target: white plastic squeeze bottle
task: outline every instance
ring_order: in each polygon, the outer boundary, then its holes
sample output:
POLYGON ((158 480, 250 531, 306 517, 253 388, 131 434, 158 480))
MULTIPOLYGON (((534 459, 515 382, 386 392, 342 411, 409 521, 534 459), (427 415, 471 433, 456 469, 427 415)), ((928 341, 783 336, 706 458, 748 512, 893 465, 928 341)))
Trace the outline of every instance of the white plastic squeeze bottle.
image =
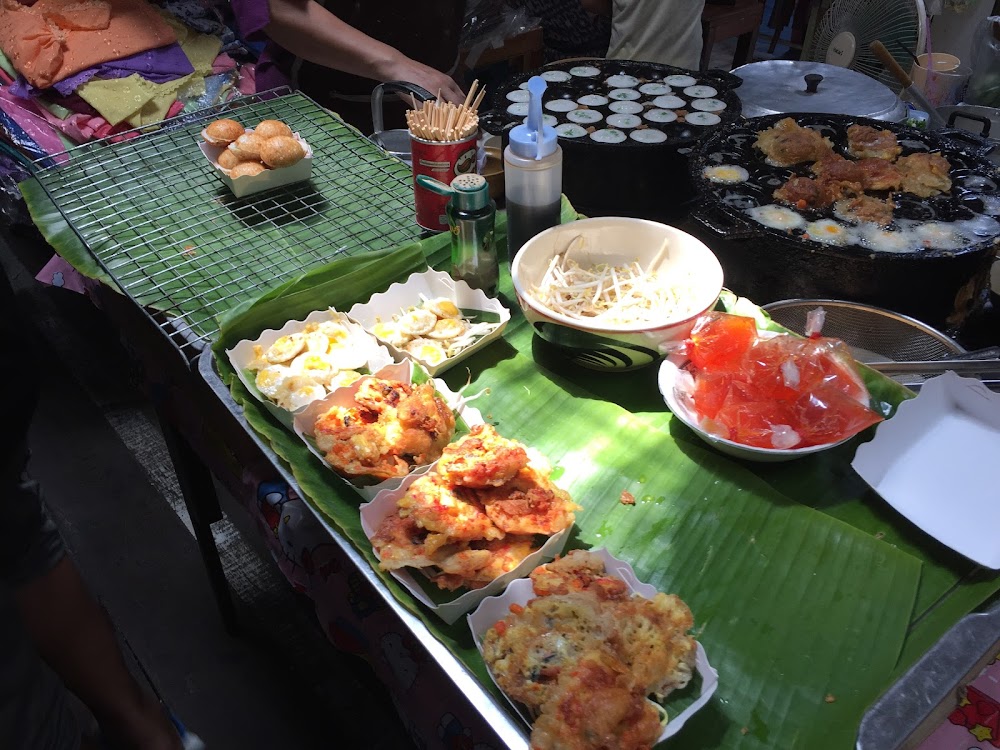
POLYGON ((562 176, 562 153, 555 130, 550 126, 543 124, 542 107, 542 96, 547 84, 540 76, 534 76, 527 82, 530 95, 529 111, 527 123, 515 127, 510 131, 508 147, 504 150, 504 171, 508 241, 508 260, 512 260, 523 244, 540 232, 559 223, 562 176))

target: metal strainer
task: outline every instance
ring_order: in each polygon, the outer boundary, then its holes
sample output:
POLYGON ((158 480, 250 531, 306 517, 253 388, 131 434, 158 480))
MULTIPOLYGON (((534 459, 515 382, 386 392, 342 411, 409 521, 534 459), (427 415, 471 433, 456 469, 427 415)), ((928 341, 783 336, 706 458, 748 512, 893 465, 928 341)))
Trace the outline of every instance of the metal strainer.
POLYGON ((820 299, 798 299, 773 302, 762 306, 775 321, 794 332, 802 334, 805 330, 807 313, 820 306, 827 312, 822 334, 841 339, 852 348, 855 358, 863 362, 889 360, 901 362, 942 359, 965 353, 965 349, 941 332, 915 319, 880 308, 852 302, 820 299))

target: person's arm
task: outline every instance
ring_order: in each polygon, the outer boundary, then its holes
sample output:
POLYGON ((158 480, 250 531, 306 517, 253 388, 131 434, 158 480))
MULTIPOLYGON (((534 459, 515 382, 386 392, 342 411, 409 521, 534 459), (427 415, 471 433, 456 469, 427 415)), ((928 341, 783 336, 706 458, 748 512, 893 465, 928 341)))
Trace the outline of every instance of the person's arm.
POLYGON ((15 588, 15 598, 24 626, 41 656, 66 685, 93 713, 111 747, 133 750, 181 750, 182 745, 177 732, 155 699, 140 687, 125 665, 114 632, 104 611, 91 595, 68 556, 64 556, 50 571, 15 588))
MULTIPOLYGON (((269 0, 270 20, 264 31, 274 42, 306 61, 382 82, 394 80, 406 81, 421 86, 435 95, 440 90, 443 99, 459 104, 466 98, 458 85, 448 75, 405 56, 394 48, 372 38, 351 26, 312 0, 269 0)), ((434 44, 436 40, 428 40, 428 44, 434 44)))

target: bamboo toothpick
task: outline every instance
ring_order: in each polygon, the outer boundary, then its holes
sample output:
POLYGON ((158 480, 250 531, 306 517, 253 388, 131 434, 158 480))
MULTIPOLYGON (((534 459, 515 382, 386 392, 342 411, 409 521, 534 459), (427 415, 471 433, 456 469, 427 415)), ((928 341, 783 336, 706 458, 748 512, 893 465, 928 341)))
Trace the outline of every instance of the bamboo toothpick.
POLYGON ((485 88, 480 88, 478 78, 472 84, 464 102, 460 105, 443 101, 441 89, 438 93, 438 98, 424 101, 420 107, 411 93, 411 103, 413 108, 406 113, 407 126, 412 135, 427 140, 448 142, 458 140, 463 140, 473 135, 478 129, 478 108, 485 96, 485 88))

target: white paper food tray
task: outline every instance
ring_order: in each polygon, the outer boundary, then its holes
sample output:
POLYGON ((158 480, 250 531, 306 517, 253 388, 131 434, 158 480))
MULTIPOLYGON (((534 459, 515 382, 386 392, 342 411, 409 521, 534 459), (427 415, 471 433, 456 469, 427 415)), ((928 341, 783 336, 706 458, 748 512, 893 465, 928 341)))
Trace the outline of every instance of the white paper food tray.
POLYGON ((975 562, 992 569, 1000 569, 1000 504, 998 500, 1000 481, 1000 394, 993 393, 979 381, 948 372, 924 383, 917 397, 902 403, 893 417, 878 426, 874 439, 858 448, 852 465, 859 475, 895 509, 928 534, 975 562))
POLYGON ((373 295, 367 303, 356 304, 348 311, 348 315, 370 332, 378 322, 387 322, 407 309, 421 304, 421 295, 428 299, 443 297, 453 301, 466 318, 475 311, 495 316, 500 320, 497 328, 457 354, 432 367, 414 358, 406 352, 386 343, 397 359, 414 359, 433 376, 443 372, 500 337, 510 318, 510 313, 497 299, 489 297, 481 290, 470 287, 466 282, 453 280, 446 272, 429 270, 411 275, 403 282, 394 283, 384 292, 373 295))
MULTIPOLYGON (((508 582, 525 575, 539 565, 552 559, 561 552, 565 545, 572 526, 548 538, 540 549, 527 556, 517 567, 479 589, 452 592, 454 598, 444 602, 435 603, 425 589, 437 589, 436 585, 427 579, 418 582, 417 577, 423 575, 418 571, 405 568, 390 572, 418 600, 448 624, 452 624, 486 598, 503 591, 508 582)), ((372 501, 360 507, 362 527, 370 541, 385 517, 397 511, 397 502, 417 478, 417 474, 410 474, 397 489, 380 492, 372 501)), ((442 595, 447 596, 449 592, 442 591, 442 595)))
POLYGON ((370 374, 393 362, 390 352, 359 325, 349 320, 346 315, 330 308, 312 312, 302 321, 289 321, 279 329, 266 329, 255 340, 242 340, 232 348, 226 351, 229 360, 244 385, 265 407, 279 422, 291 429, 294 412, 287 411, 265 397, 256 386, 254 378, 246 376, 249 364, 254 358, 253 345, 261 345, 265 351, 280 337, 303 330, 307 323, 317 323, 330 320, 344 325, 366 350, 366 366, 370 374))
MULTIPOLYGON (((296 133, 292 134, 305 149, 305 157, 289 167, 269 169, 255 176, 245 176, 234 179, 229 176, 228 171, 219 166, 218 157, 226 147, 214 146, 202 140, 199 144, 201 151, 211 163, 220 179, 224 182, 236 197, 243 197, 276 187, 303 181, 310 178, 313 153, 309 144, 296 133)), ((253 130, 247 130, 248 134, 253 130)))
MULTIPOLYGON (((481 656, 483 639, 490 628, 497 622, 506 618, 510 613, 510 605, 517 604, 524 606, 535 596, 531 579, 522 578, 511 583, 501 595, 484 599, 477 609, 466 618, 481 656)), ((669 716, 669 695, 667 699, 668 722, 657 741, 661 742, 678 733, 686 721, 705 705, 718 687, 718 673, 710 664, 702 644, 698 641, 695 668, 702 681, 700 693, 695 700, 676 716, 669 716)), ((608 575, 624 581, 633 593, 651 600, 658 592, 654 586, 639 581, 631 565, 613 556, 604 548, 590 550, 604 561, 608 575)), ((507 698, 520 717, 531 727, 532 721, 520 704, 507 698)))
MULTIPOLYGON (((409 361, 398 364, 390 364, 348 386, 336 390, 324 398, 313 402, 293 417, 293 430, 330 471, 335 471, 326 462, 323 454, 316 446, 313 437, 313 428, 317 419, 335 405, 345 406, 354 405, 354 395, 364 380, 371 377, 400 381, 408 383, 415 382, 413 364, 409 361)), ((445 402, 456 414, 456 421, 460 418, 470 427, 484 422, 479 410, 467 404, 462 395, 453 391, 441 380, 432 379, 435 389, 443 398, 445 402)), ((341 477, 345 483, 367 500, 373 500, 381 491, 394 490, 400 487, 407 477, 395 478, 372 484, 357 483, 341 477)), ((430 464, 413 468, 408 476, 418 476, 426 473, 430 464)))

